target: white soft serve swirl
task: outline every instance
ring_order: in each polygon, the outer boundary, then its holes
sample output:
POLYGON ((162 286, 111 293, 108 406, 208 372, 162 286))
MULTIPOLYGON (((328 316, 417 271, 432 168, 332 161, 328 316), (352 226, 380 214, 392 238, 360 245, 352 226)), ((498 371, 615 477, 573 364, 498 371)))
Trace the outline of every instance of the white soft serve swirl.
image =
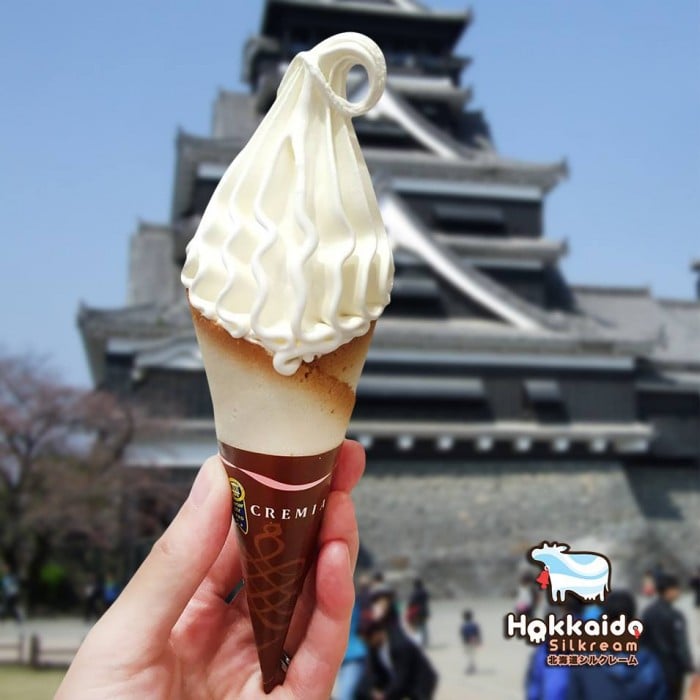
POLYGON ((189 302, 206 317, 222 325, 232 336, 263 345, 272 355, 274 368, 281 374, 292 375, 302 363, 332 351, 357 336, 364 335, 388 303, 393 277, 393 258, 372 185, 350 118, 369 111, 383 93, 387 69, 380 48, 365 35, 343 32, 294 57, 278 89, 277 99, 250 140, 224 173, 187 248, 187 255, 181 278, 189 293, 189 302), (355 64, 365 68, 368 78, 368 92, 361 102, 350 102, 344 97, 348 73, 355 64))

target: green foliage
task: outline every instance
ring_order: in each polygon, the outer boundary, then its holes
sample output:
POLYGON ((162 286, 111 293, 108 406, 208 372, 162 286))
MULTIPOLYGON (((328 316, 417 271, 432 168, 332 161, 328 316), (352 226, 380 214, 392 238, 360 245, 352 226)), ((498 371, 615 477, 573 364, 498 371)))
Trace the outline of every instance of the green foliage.
POLYGON ((67 573, 65 567, 55 562, 51 562, 44 564, 41 568, 39 578, 42 584, 50 588, 57 588, 67 579, 67 573))
POLYGON ((44 700, 53 697, 65 673, 59 670, 33 670, 26 667, 16 666, 0 666, 0 686, 2 697, 14 700, 44 700))

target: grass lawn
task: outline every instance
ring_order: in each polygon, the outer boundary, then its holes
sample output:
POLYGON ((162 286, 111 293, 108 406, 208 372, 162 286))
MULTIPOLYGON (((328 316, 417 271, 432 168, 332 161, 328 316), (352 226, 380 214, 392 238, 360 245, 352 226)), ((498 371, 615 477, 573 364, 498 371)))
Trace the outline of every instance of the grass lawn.
POLYGON ((0 666, 0 697, 4 700, 50 700, 56 691, 65 672, 61 670, 35 670, 22 666, 0 666))

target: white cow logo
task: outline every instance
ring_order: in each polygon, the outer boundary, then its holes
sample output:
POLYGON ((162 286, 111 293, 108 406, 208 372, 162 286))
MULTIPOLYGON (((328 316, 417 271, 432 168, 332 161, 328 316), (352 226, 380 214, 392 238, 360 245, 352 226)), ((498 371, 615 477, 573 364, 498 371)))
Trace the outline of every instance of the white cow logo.
POLYGON ((529 556, 533 561, 543 564, 544 568, 536 580, 543 589, 549 586, 551 602, 563 602, 568 592, 585 601, 597 599, 603 601, 609 589, 610 579, 610 563, 606 556, 593 552, 571 552, 569 545, 545 542, 529 551, 529 556))

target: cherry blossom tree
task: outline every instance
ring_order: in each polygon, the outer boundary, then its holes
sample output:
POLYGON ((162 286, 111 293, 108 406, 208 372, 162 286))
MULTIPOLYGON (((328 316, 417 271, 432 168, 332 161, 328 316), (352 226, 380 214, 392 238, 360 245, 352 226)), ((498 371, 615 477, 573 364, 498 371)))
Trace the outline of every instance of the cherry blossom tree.
POLYGON ((124 533, 124 499, 147 502, 151 507, 143 512, 133 508, 129 510, 132 522, 135 512, 141 520, 153 517, 154 523, 129 523, 132 528, 162 529, 163 500, 178 498, 147 471, 125 468, 123 457, 134 431, 134 418, 131 408, 106 392, 75 389, 65 385, 45 361, 37 357, 0 354, 0 556, 26 580, 34 578, 56 550, 68 543, 104 552, 117 552, 124 533))

